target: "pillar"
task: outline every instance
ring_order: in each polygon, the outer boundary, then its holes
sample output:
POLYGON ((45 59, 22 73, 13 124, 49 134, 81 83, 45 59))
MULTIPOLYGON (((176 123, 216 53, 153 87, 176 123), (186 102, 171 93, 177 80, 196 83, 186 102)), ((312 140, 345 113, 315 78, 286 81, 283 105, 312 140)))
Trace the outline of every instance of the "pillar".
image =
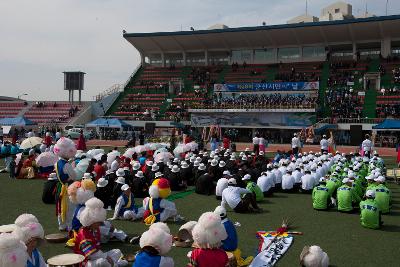
POLYGON ((205 54, 205 66, 208 66, 209 65, 208 58, 208 52, 206 49, 205 54))
POLYGON ((161 66, 164 67, 165 67, 165 56, 163 52, 161 54, 161 59, 162 63, 161 66))
POLYGON ((353 60, 357 60, 357 47, 356 43, 354 43, 352 44, 353 52, 353 60))
POLYGON ((187 65, 186 60, 186 52, 184 51, 182 52, 183 62, 183 66, 186 66, 187 65))
POLYGON ((391 39, 387 37, 385 37, 381 42, 381 54, 383 58, 386 58, 391 55, 391 39))

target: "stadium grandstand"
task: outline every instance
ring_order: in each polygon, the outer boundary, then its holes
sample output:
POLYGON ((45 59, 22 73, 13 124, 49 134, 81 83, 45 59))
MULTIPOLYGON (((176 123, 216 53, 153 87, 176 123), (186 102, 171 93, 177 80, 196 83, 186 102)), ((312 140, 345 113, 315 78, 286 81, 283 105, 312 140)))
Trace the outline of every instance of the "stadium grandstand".
POLYGON ((107 115, 124 119, 134 126, 144 126, 146 122, 154 122, 157 127, 173 127, 173 121, 196 127, 218 125, 223 128, 239 128, 242 134, 250 136, 257 129, 267 129, 288 139, 293 131, 311 127, 316 131, 333 128, 341 132, 343 142, 348 141, 350 125, 361 125, 363 130, 369 130, 385 118, 399 116, 400 96, 397 88, 400 82, 400 31, 400 15, 358 18, 346 16, 339 20, 292 23, 282 25, 230 28, 224 25, 217 25, 207 30, 143 33, 124 33, 123 37, 137 49, 141 56, 141 64, 129 79, 123 91, 107 111, 107 115))

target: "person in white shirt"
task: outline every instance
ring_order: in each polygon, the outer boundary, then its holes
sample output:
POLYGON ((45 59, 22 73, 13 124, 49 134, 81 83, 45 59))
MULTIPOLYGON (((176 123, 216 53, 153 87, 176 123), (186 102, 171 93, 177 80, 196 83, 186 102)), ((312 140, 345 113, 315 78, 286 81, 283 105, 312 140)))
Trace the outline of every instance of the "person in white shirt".
POLYGON ((299 150, 299 149, 301 146, 300 139, 298 138, 296 133, 295 132, 294 136, 291 141, 292 152, 294 155, 298 154, 299 150))
POLYGON ((121 160, 120 157, 116 157, 114 161, 111 164, 110 170, 113 172, 117 171, 120 167, 121 160))
POLYGON ((301 192, 304 193, 311 193, 315 184, 315 180, 313 176, 311 175, 311 171, 308 169, 305 170, 305 176, 304 174, 301 178, 302 185, 301 188, 301 192))
POLYGON ((328 152, 328 148, 329 144, 327 138, 326 140, 326 135, 323 135, 323 136, 320 142, 321 149, 321 153, 328 152))
POLYGON ((275 190, 280 190, 281 188, 282 174, 279 170, 278 167, 279 167, 275 162, 274 164, 274 170, 272 171, 275 176, 275 190))
POLYGON ((57 142, 61 137, 61 132, 57 131, 55 135, 55 138, 57 142))
POLYGON ((285 173, 282 177, 282 190, 285 192, 293 192, 295 181, 294 177, 292 175, 292 170, 291 168, 287 168, 286 171, 286 175, 285 173))
POLYGON ((264 195, 264 197, 268 197, 272 195, 273 194, 274 186, 275 188, 274 174, 271 172, 272 168, 269 168, 267 172, 263 172, 257 181, 257 185, 259 186, 262 191, 264 195))
POLYGON ((301 178, 303 175, 301 171, 301 167, 299 166, 297 166, 295 170, 292 174, 293 177, 295 181, 295 185, 293 186, 297 189, 300 189, 301 187, 301 178))
POLYGON ((259 134, 257 133, 253 139, 252 142, 253 140, 253 150, 256 155, 258 155, 259 151, 259 134))
POLYGON ((285 173, 286 175, 287 163, 285 159, 282 163, 282 166, 277 169, 281 172, 282 177, 285 173))
POLYGON ((222 194, 223 190, 227 188, 228 186, 228 179, 224 177, 222 178, 221 178, 217 181, 216 190, 216 198, 217 200, 221 200, 222 198, 222 194))
POLYGON ((255 195, 248 190, 243 188, 237 187, 237 181, 233 178, 228 179, 228 188, 224 189, 222 193, 222 197, 221 206, 225 209, 227 204, 231 208, 238 213, 244 213, 254 211, 259 212, 262 210, 257 206, 255 195), (250 204, 252 207, 251 209, 250 204))
POLYGON ((364 156, 370 158, 373 144, 372 145, 372 141, 368 138, 370 138, 368 134, 366 134, 365 137, 366 138, 362 143, 362 149, 364 152, 364 156))

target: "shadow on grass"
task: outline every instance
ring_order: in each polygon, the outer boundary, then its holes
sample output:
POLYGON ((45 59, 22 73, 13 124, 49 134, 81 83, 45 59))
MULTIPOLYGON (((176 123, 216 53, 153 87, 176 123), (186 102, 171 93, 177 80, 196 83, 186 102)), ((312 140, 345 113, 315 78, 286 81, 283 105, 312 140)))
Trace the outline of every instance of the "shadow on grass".
POLYGON ((386 225, 384 224, 381 229, 381 231, 390 232, 400 232, 400 226, 398 225, 386 225))

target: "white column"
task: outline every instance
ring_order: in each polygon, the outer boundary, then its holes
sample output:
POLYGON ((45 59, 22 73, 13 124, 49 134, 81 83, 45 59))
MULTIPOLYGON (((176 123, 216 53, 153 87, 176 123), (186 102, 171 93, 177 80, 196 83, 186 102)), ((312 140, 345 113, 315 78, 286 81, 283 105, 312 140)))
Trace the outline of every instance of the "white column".
POLYGON ((208 50, 205 50, 205 66, 208 66, 209 65, 208 58, 208 50))
POLYGON ((356 43, 351 44, 353 45, 353 60, 357 60, 357 48, 356 43))
POLYGON ((274 59, 275 63, 279 63, 278 54, 278 48, 274 48, 274 59))
POLYGON ((183 62, 183 66, 186 66, 187 65, 186 60, 186 52, 184 51, 182 52, 183 62))
POLYGON ((382 57, 386 58, 387 57, 391 55, 391 39, 387 37, 385 37, 381 42, 381 53, 382 57))
POLYGON ((161 55, 162 67, 165 67, 165 56, 163 52, 161 52, 161 55))

